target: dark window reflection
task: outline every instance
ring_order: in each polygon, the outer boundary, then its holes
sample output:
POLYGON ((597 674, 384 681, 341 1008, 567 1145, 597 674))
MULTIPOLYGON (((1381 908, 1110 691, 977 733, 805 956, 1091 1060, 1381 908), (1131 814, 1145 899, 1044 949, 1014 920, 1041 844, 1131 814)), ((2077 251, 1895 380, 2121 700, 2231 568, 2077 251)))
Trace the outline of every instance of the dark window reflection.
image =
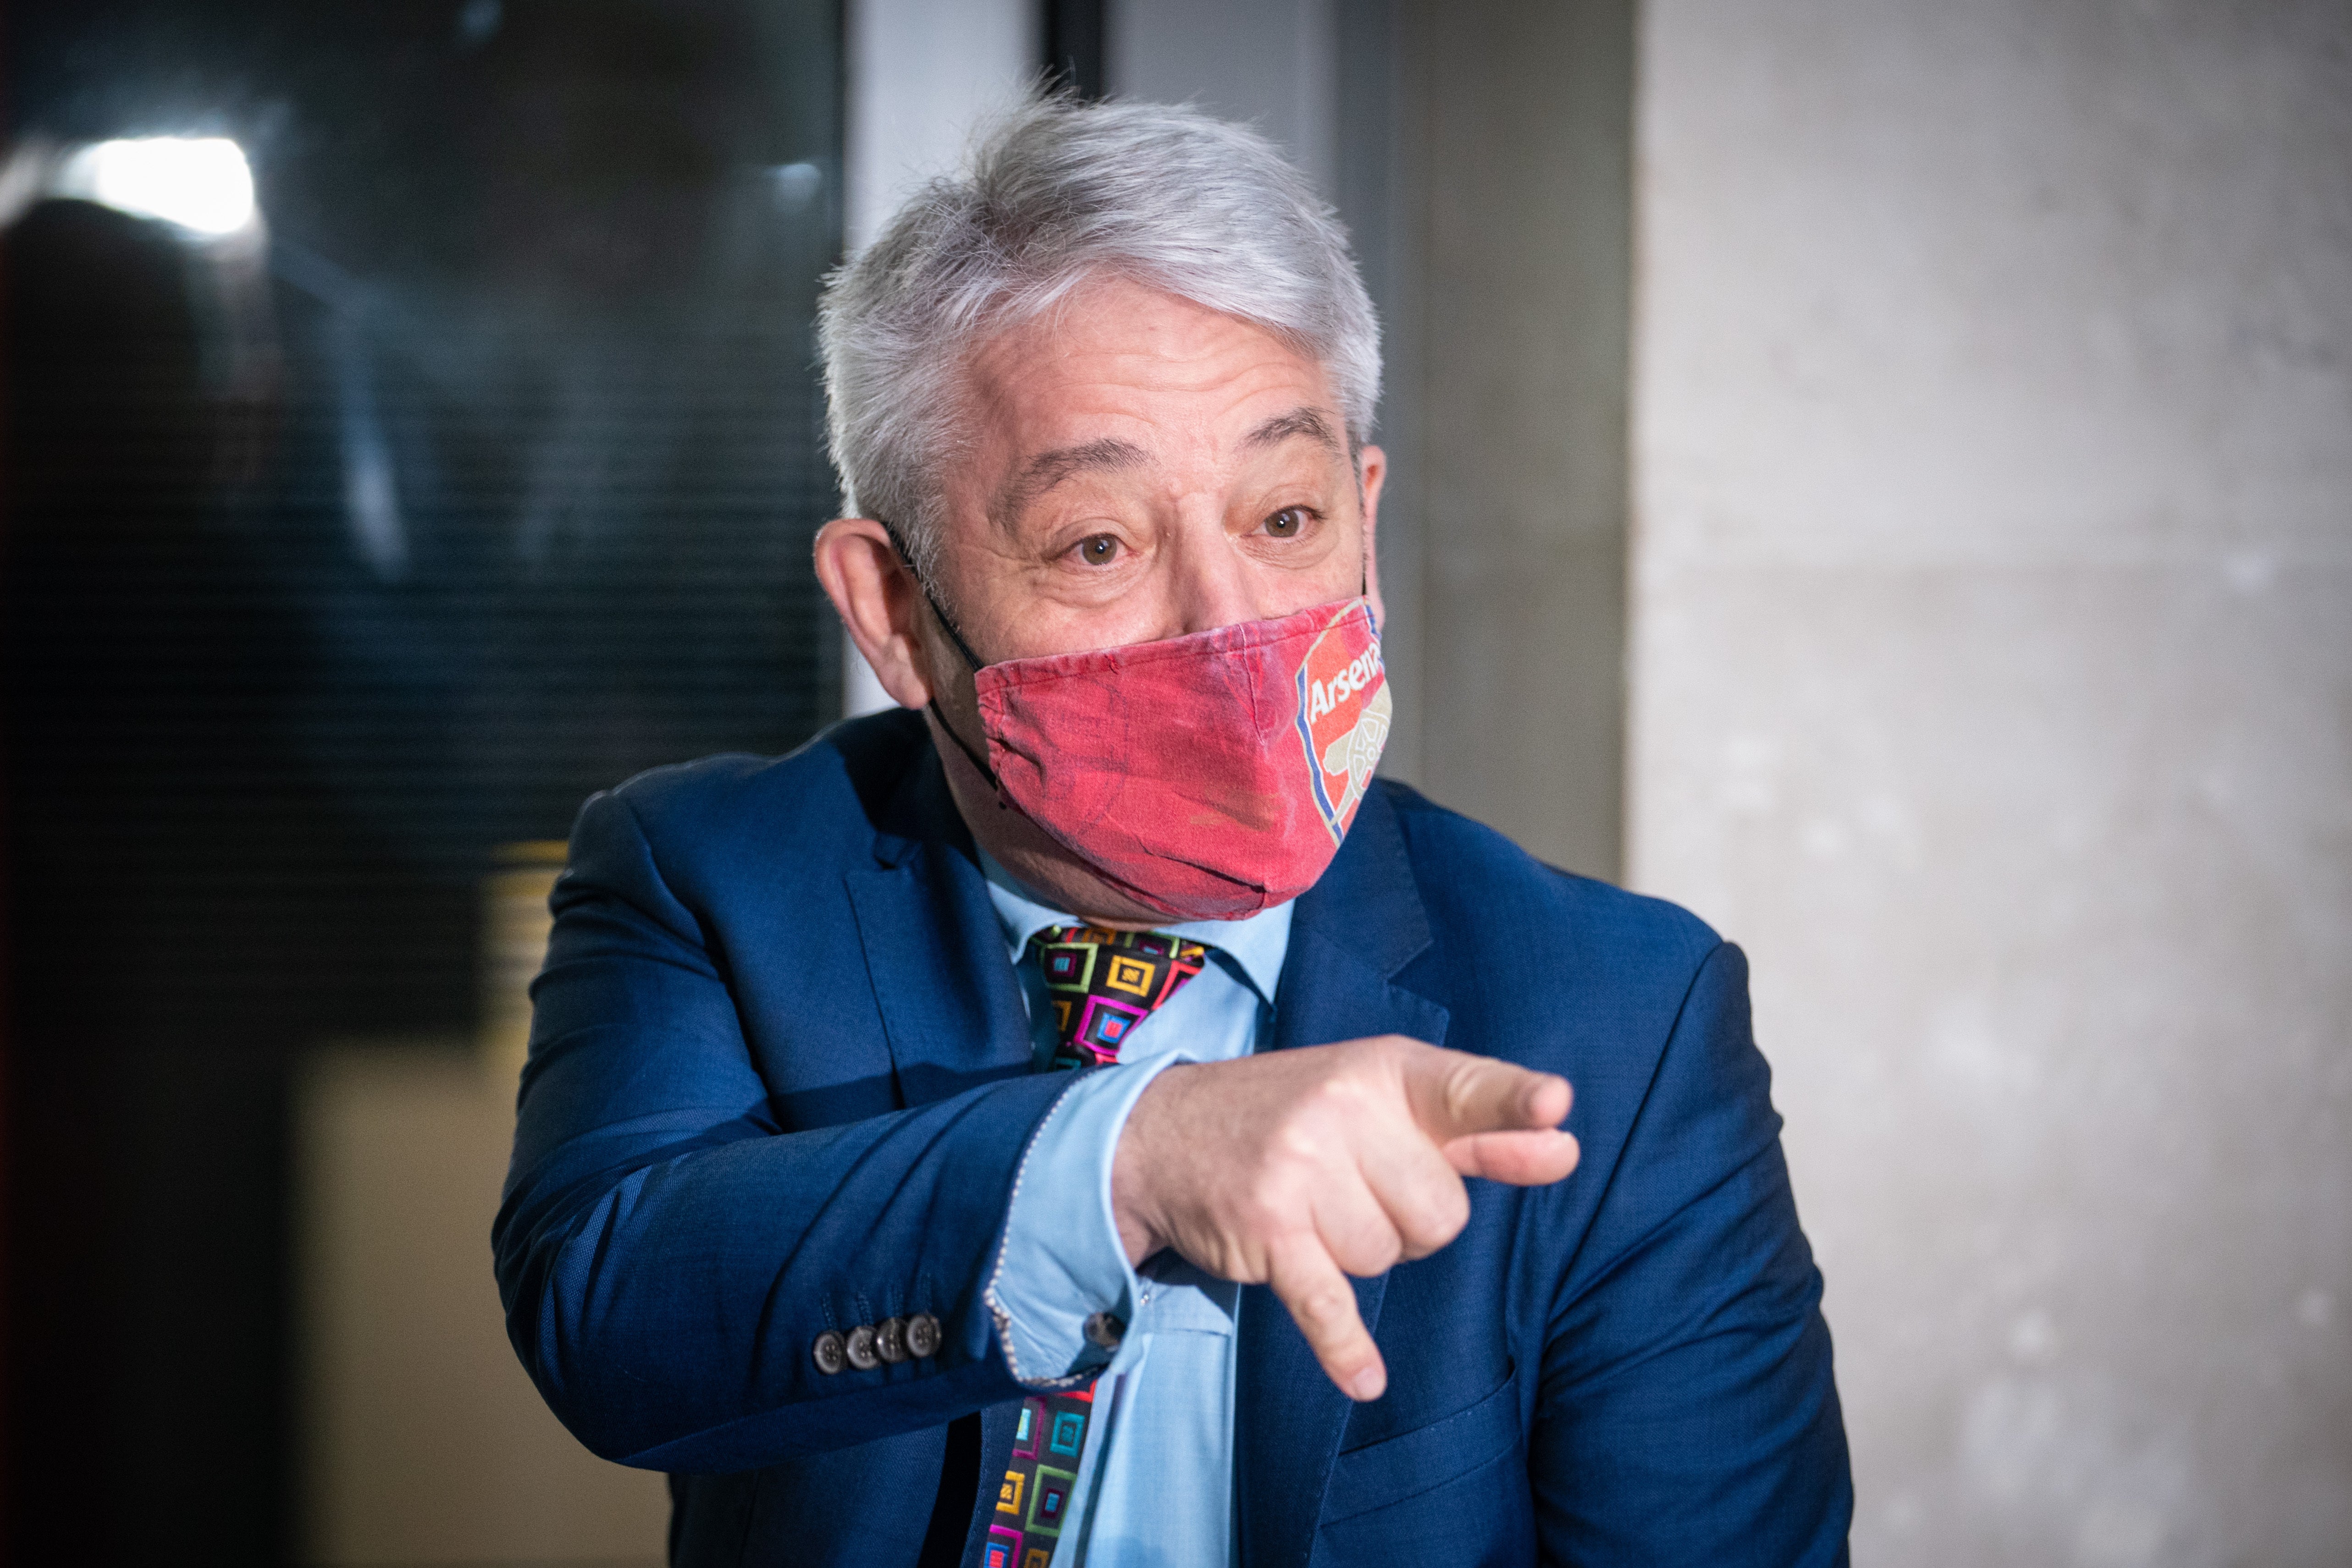
POLYGON ((285 1084, 302 1047, 337 1035, 461 1037, 475 1016, 478 888, 499 844, 562 837, 582 797, 643 767, 719 750, 787 750, 833 715, 832 631, 807 568, 808 536, 831 508, 811 327, 815 285, 839 248, 836 6, 798 0, 44 3, 8 10, 9 170, 48 196, 17 203, 0 243, 8 420, 0 586, 5 772, 8 1543, 15 1561, 268 1563, 289 1540, 285 1084), (74 195, 57 172, 77 146, 155 135, 232 137, 250 158, 262 226, 220 237, 74 195))

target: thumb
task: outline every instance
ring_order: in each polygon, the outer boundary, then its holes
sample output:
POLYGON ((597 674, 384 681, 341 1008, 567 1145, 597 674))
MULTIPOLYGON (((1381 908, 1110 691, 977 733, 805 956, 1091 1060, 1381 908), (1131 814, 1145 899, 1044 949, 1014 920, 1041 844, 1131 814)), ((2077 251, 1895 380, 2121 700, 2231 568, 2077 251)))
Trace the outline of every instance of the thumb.
POLYGON ((1554 1129, 1566 1118, 1572 1096, 1567 1080, 1556 1075, 1533 1071, 1499 1059, 1429 1047, 1410 1055, 1404 1064, 1404 1089, 1415 1121, 1425 1134, 1440 1146, 1477 1134, 1554 1129))
POLYGON ((1522 1186, 1545 1185, 1562 1180, 1576 1167, 1580 1152, 1576 1138, 1563 1131, 1546 1130, 1488 1132, 1458 1139, 1442 1147, 1444 1157, 1459 1174, 1522 1186))

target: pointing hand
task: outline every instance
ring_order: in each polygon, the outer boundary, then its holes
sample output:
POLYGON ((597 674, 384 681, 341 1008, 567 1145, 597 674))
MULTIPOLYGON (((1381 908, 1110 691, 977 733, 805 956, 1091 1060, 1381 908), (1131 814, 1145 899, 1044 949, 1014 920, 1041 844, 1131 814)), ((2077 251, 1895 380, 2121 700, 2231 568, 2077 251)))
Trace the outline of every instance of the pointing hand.
POLYGON ((1386 1387, 1385 1366, 1358 1312, 1347 1275, 1371 1276, 1447 1246, 1468 1221, 1465 1175, 1532 1186, 1563 1180, 1579 1159, 1575 1139, 1559 1129, 1572 1098, 1563 1078, 1391 1036, 1164 1070, 1136 1102, 1114 1157, 1112 1208, 1131 1263, 1170 1247, 1209 1274, 1246 1283, 1268 1282, 1293 1315, 1327 1373, 1354 1400, 1377 1399, 1386 1387))

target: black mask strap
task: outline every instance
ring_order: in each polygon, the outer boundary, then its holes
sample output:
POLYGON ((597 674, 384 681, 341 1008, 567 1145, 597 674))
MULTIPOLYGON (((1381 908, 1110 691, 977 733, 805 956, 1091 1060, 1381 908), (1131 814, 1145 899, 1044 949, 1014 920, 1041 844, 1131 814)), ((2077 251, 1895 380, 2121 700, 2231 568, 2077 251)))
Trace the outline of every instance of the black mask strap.
POLYGON ((1003 804, 1002 784, 987 763, 956 730, 934 697, 928 705, 928 709, 942 730, 947 733, 992 788, 998 791, 1000 805, 1003 804))
POLYGON ((884 526, 905 567, 916 582, 940 625, 975 673, 984 666, 943 607, 922 572, 917 566, 903 539, 895 526, 885 521, 884 526))
MULTIPOLYGON (((894 525, 883 524, 909 574, 913 577, 940 624, 975 674, 984 666, 942 606, 894 525)), ((1000 805, 1004 804, 1002 784, 983 756, 955 730, 934 695, 927 706, 942 731, 946 732, 999 796, 1000 805)))
MULTIPOLYGON (((975 673, 983 668, 983 662, 979 658, 920 574, 916 573, 916 579, 940 624, 975 673)), ((910 574, 913 570, 910 561, 908 564, 910 574)))

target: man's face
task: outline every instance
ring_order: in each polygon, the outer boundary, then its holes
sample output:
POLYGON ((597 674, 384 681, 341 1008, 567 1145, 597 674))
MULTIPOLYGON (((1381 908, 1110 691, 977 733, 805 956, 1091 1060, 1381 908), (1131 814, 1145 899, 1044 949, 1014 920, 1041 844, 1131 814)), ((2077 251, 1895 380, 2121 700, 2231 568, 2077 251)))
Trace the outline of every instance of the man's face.
MULTIPOLYGON (((1384 458, 1369 446, 1351 462, 1334 392, 1322 367, 1260 328, 1131 283, 1112 279, 1086 287, 1055 313, 984 342, 966 366, 963 447, 943 485, 944 516, 933 588, 979 658, 991 663, 1163 639, 1291 613, 1377 590, 1372 540, 1384 458)), ((936 702, 964 743, 984 751, 971 669, 873 520, 839 520, 818 536, 819 575, 887 690, 908 708, 936 702)), ((1110 889, 1016 813, 995 810, 992 791, 950 736, 936 737, 962 814, 982 845, 1028 884, 1083 915, 1121 924, 1150 924, 1150 914, 1110 889)))
MULTIPOLYGON (((968 367, 969 456, 947 476, 938 592, 979 656, 989 662, 1133 644, 1281 616, 1362 592, 1370 584, 1370 504, 1379 457, 1360 492, 1329 380, 1320 366, 1262 329, 1130 283, 1111 280, 1083 290, 1064 310, 987 342, 968 367)), ((937 691, 969 690, 969 670, 950 642, 933 637, 929 675, 937 691)))

